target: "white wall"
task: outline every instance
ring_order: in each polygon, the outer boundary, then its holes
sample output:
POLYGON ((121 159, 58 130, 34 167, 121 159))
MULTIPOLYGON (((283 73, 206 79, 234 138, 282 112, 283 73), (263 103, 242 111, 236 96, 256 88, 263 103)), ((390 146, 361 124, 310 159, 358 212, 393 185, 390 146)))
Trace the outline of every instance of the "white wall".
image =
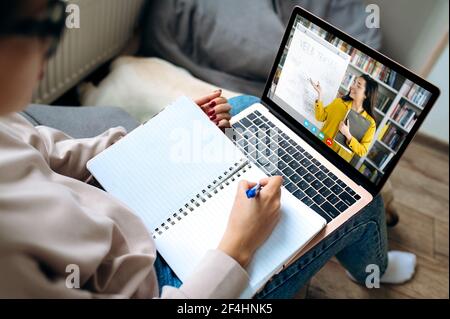
POLYGON ((432 110, 421 128, 421 132, 436 138, 442 141, 449 142, 449 65, 449 47, 448 44, 428 78, 429 81, 439 86, 441 90, 441 96, 432 110))
POLYGON ((449 0, 433 0, 429 1, 422 1, 431 6, 430 15, 426 20, 422 30, 421 31, 415 41, 411 51, 408 56, 407 65, 412 67, 414 71, 417 67, 417 73, 428 61, 429 57, 438 44, 441 40, 445 32, 449 30, 449 0))
POLYGON ((449 6, 449 0, 365 0, 366 3, 374 3, 379 5, 381 13, 381 30, 383 34, 383 53, 397 61, 418 74, 429 59, 428 58, 441 39, 445 31, 448 30, 449 18, 448 14, 449 6))

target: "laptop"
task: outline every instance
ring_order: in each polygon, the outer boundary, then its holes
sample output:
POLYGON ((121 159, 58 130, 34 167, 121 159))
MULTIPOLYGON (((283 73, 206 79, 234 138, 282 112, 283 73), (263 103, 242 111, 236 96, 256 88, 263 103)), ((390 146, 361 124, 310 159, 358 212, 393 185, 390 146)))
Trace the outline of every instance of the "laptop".
MULTIPOLYGON (((270 176, 281 175, 284 179, 283 187, 305 204, 309 213, 321 215, 327 222, 326 227, 290 261, 297 259, 359 212, 377 196, 416 133, 440 95, 439 89, 414 73, 300 7, 296 7, 293 12, 260 102, 232 118, 231 123, 233 129, 230 137, 252 162, 270 176), (378 84, 377 97, 371 105, 372 131, 367 133, 364 140, 352 142, 355 152, 344 156, 334 141, 335 137, 326 134, 337 134, 339 130, 326 121, 333 118, 335 122, 346 116, 354 87, 363 74, 369 75, 378 84), (318 116, 317 93, 311 83, 320 83, 322 91, 322 116, 318 116)), ((369 112, 364 112, 363 116, 368 117, 369 112)))

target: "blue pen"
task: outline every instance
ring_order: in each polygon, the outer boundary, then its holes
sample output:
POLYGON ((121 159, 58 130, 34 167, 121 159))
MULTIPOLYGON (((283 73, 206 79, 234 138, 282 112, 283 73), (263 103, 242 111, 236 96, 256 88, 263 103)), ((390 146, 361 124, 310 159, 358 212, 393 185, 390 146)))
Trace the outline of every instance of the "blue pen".
POLYGON ((258 194, 262 187, 260 183, 257 184, 257 185, 250 189, 246 191, 247 198, 252 199, 250 198, 255 198, 258 194))

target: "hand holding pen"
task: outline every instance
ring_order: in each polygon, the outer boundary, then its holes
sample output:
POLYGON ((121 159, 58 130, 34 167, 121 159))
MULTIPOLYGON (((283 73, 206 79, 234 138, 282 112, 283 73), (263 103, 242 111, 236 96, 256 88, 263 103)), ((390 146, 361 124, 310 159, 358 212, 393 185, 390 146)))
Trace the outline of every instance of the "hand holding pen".
POLYGON ((247 190, 246 193, 248 199, 249 197, 249 199, 257 197, 257 196, 262 188, 262 187, 261 183, 258 183, 257 185, 252 188, 247 190))
POLYGON ((282 177, 279 176, 262 179, 259 183, 251 183, 247 181, 240 181, 235 200, 229 219, 226 231, 218 248, 239 262, 243 267, 247 266, 256 250, 261 246, 270 235, 281 217, 280 209, 282 177), (251 198, 247 196, 247 191, 251 198))

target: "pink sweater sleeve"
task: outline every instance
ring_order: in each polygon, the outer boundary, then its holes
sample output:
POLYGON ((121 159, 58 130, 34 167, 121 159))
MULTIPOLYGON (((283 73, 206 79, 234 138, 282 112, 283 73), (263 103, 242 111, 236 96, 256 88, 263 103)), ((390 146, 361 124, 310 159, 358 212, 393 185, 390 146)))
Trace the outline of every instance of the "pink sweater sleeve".
POLYGON ((84 139, 74 139, 60 131, 50 128, 41 126, 36 128, 45 146, 49 165, 52 170, 60 174, 80 180, 86 180, 90 175, 86 167, 87 162, 98 154, 106 149, 117 141, 122 137, 126 135, 126 130, 120 127, 110 129, 97 137, 84 139))

